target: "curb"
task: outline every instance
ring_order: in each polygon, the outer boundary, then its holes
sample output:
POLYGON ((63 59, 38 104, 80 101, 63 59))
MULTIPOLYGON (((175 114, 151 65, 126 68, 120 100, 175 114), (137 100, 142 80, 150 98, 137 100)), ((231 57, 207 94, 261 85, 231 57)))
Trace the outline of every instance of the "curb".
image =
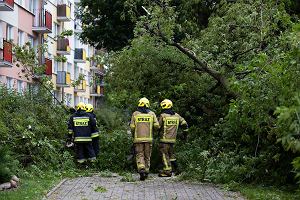
POLYGON ((54 191, 55 193, 55 190, 59 188, 63 183, 67 181, 67 179, 63 179, 62 181, 47 193, 43 199, 44 200, 46 200, 54 191))

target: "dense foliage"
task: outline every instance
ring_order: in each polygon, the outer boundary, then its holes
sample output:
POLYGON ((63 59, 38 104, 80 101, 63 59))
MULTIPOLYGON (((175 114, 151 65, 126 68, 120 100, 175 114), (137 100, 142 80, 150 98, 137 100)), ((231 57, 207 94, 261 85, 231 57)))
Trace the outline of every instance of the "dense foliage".
POLYGON ((113 54, 107 80, 109 84, 108 98, 113 105, 134 111, 138 98, 145 96, 150 99, 152 108, 159 114, 159 102, 166 97, 174 101, 174 109, 186 118, 192 126, 190 131, 189 142, 177 143, 178 157, 182 170, 186 172, 183 177, 222 183, 233 181, 242 182, 262 182, 276 184, 295 183, 294 172, 299 172, 299 160, 297 156, 299 151, 299 107, 298 103, 299 95, 299 24, 297 16, 299 12, 291 6, 294 1, 272 1, 244 0, 227 3, 224 1, 214 4, 207 26, 200 26, 195 19, 187 15, 182 15, 181 8, 175 5, 170 1, 156 1, 145 6, 149 14, 138 18, 134 31, 135 36, 127 47, 113 54))
MULTIPOLYGON (((145 10, 141 7, 151 4, 152 0, 120 0, 116 1, 106 0, 97 1, 89 0, 81 0, 78 14, 77 15, 81 20, 83 24, 83 31, 80 36, 83 41, 88 42, 100 48, 105 48, 109 50, 119 50, 129 44, 134 37, 134 29, 139 17, 147 14, 145 10)), ((198 26, 201 27, 205 27, 208 22, 208 18, 215 9, 220 0, 195 0, 194 1, 172 0, 172 5, 176 6, 178 12, 180 12, 183 17, 178 20, 185 25, 185 28, 189 30, 198 26), (188 18, 188 23, 186 20, 188 18)), ((182 33, 178 33, 177 37, 182 39, 182 33)))
POLYGON ((53 104, 51 96, 42 89, 35 88, 23 94, 19 94, 15 91, 9 90, 2 86, 0 88, 0 133, 1 139, 0 143, 1 149, 1 170, 6 170, 6 172, 0 172, 0 176, 5 175, 5 180, 1 179, 0 181, 6 181, 9 176, 16 172, 16 168, 22 167, 30 165, 35 165, 42 169, 52 168, 53 169, 62 169, 74 166, 72 157, 69 152, 64 150, 64 143, 67 130, 66 125, 67 116, 64 110, 59 106, 53 104))

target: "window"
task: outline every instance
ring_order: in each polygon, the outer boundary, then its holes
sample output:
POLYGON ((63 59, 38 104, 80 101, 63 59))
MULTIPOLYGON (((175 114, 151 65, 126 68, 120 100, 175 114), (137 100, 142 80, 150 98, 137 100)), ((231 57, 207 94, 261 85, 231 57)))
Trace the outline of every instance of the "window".
POLYGON ((60 26, 56 23, 53 22, 52 27, 52 38, 58 37, 56 36, 60 34, 60 26))
POLYGON ((30 47, 33 48, 34 46, 34 38, 32 36, 28 35, 28 42, 30 43, 30 47))
POLYGON ((71 106, 72 98, 72 94, 66 94, 65 99, 65 103, 67 106, 71 106))
POLYGON ((6 84, 8 89, 13 89, 13 79, 9 77, 7 77, 7 83, 6 84))
POLYGON ((23 6, 23 0, 19 0, 17 1, 20 6, 23 6))
POLYGON ((17 87, 18 93, 22 93, 23 91, 23 81, 18 80, 17 83, 17 87))
POLYGON ((58 68, 58 63, 55 59, 54 61, 54 73, 57 74, 58 68))
POLYGON ((37 44, 39 44, 38 39, 39 38, 34 38, 33 41, 33 46, 35 47, 34 50, 37 55, 38 52, 37 44))
POLYGON ((19 46, 23 46, 24 44, 24 32, 22 31, 18 31, 18 44, 19 46))
POLYGON ((79 75, 79 70, 78 66, 75 65, 74 75, 74 79, 77 79, 79 75))
POLYGON ((72 63, 69 63, 68 61, 67 66, 67 72, 69 72, 71 76, 71 79, 75 79, 73 78, 72 67, 72 63))
POLYGON ((33 5, 33 0, 29 0, 29 8, 28 8, 30 12, 34 13, 33 12, 33 8, 34 10, 33 5))
POLYGON ((77 105, 80 101, 79 102, 79 97, 77 96, 76 95, 74 104, 77 105))
POLYGON ((92 76, 92 75, 89 71, 87 78, 87 83, 85 84, 90 85, 91 80, 92 76))
POLYGON ((13 26, 7 25, 7 37, 6 35, 7 40, 13 40, 14 39, 13 30, 13 26))

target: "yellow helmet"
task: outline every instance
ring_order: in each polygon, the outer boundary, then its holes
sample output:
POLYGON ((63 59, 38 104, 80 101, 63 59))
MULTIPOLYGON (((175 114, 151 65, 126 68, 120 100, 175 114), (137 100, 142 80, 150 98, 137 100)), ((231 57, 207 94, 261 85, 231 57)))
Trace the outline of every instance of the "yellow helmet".
POLYGON ((168 109, 172 107, 173 105, 172 101, 168 99, 164 99, 166 100, 163 100, 160 104, 163 110, 164 109, 168 109))
POLYGON ((144 106, 148 108, 150 107, 150 103, 148 99, 144 97, 145 98, 142 98, 139 100, 138 107, 144 107, 144 106))
POLYGON ((83 102, 79 102, 76 106, 76 110, 82 109, 80 110, 85 110, 85 104, 83 102))
POLYGON ((86 104, 85 108, 86 106, 86 112, 91 112, 95 109, 94 108, 92 104, 86 104))

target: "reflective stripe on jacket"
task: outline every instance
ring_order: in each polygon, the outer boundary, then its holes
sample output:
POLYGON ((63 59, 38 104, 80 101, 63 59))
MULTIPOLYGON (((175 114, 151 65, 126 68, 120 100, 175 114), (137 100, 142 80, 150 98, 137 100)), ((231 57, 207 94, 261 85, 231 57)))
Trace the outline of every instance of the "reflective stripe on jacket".
POLYGON ((176 141, 177 131, 179 126, 186 125, 187 123, 183 117, 176 113, 173 115, 165 113, 163 113, 160 115, 159 122, 160 126, 163 128, 162 132, 160 136, 160 142, 169 143, 175 143, 176 141))
POLYGON ((150 111, 147 113, 142 113, 138 111, 135 111, 132 115, 130 126, 132 131, 133 131, 134 135, 133 134, 134 139, 134 143, 151 142, 152 142, 153 138, 153 128, 157 129, 159 128, 159 124, 156 116, 154 112, 150 111))
MULTIPOLYGON (((99 131, 96 125, 96 130, 95 128, 94 132, 91 133, 91 137, 94 138, 99 137, 99 131)), ((96 114, 92 112, 87 113, 90 114, 95 120, 97 125, 96 114)))
POLYGON ((69 120, 68 125, 69 134, 74 134, 74 142, 91 142, 92 140, 92 136, 91 138, 92 133, 97 132, 96 123, 95 119, 84 111, 78 111, 71 116, 69 120))

